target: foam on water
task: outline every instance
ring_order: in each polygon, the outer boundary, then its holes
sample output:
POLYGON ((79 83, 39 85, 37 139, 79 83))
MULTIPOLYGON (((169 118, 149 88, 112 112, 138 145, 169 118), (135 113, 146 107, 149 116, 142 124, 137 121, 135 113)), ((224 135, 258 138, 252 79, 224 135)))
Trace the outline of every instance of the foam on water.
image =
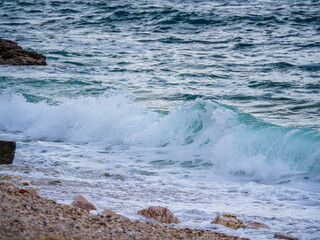
POLYGON ((146 149, 154 149, 166 151, 166 157, 183 163, 185 167, 197 167, 203 164, 209 164, 211 168, 220 172, 228 173, 250 177, 256 181, 269 181, 290 175, 305 174, 312 179, 317 180, 319 170, 320 148, 320 136, 318 131, 310 129, 300 129, 288 128, 267 124, 256 119, 251 116, 212 101, 199 99, 179 106, 168 113, 161 113, 147 109, 136 103, 131 95, 116 93, 108 93, 99 97, 81 97, 77 99, 69 99, 57 104, 49 104, 45 102, 29 102, 23 96, 15 94, 4 94, 0 101, 0 112, 5 113, 0 115, 0 130, 8 132, 20 132, 29 139, 53 141, 61 141, 80 144, 87 143, 94 143, 102 147, 118 145, 125 146, 131 150, 137 147, 142 151, 150 151, 146 149))
POLYGON ((319 185, 319 158, 320 150, 319 132, 315 130, 289 128, 268 124, 238 110, 212 101, 199 99, 179 105, 170 112, 161 112, 148 109, 137 103, 132 95, 110 91, 100 97, 82 97, 51 103, 31 100, 19 94, 6 92, 0 97, 0 138, 17 140, 17 152, 14 167, 2 167, 1 172, 19 176, 31 180, 33 186, 39 187, 41 195, 53 198, 63 203, 70 203, 75 194, 84 193, 93 197, 101 208, 110 208, 133 219, 144 220, 135 214, 139 209, 152 205, 161 205, 171 208, 182 222, 181 226, 214 230, 255 239, 272 239, 274 232, 282 231, 304 239, 315 239, 319 238, 318 217, 320 200, 319 185), (236 231, 217 225, 209 224, 215 216, 224 213, 235 214, 246 223, 252 221, 265 222, 272 230, 241 230, 236 231), (55 179, 62 180, 63 184, 58 188, 50 182, 55 179), (64 173, 56 175, 57 170, 64 173))

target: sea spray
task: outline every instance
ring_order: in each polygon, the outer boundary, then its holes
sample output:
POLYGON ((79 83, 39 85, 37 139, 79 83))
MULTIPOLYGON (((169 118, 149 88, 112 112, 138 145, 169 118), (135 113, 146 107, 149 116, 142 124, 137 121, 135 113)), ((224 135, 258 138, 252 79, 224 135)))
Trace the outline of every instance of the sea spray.
POLYGON ((9 94, 0 99, 0 111, 7 114, 0 114, 0 130, 8 132, 20 132, 30 139, 40 139, 48 141, 61 141, 80 144, 86 143, 104 146, 127 146, 128 151, 135 147, 160 149, 166 152, 168 158, 180 162, 189 162, 190 167, 200 167, 197 162, 209 164, 213 170, 221 172, 252 177, 256 180, 267 180, 280 178, 284 176, 296 174, 305 174, 311 178, 318 173, 320 138, 319 132, 315 130, 282 127, 266 123, 249 115, 234 109, 209 100, 198 99, 178 106, 168 113, 160 113, 146 108, 135 102, 131 95, 116 93, 108 93, 98 97, 82 97, 75 99, 69 99, 57 104, 50 104, 44 101, 36 102, 28 102, 23 96, 15 94, 9 94))

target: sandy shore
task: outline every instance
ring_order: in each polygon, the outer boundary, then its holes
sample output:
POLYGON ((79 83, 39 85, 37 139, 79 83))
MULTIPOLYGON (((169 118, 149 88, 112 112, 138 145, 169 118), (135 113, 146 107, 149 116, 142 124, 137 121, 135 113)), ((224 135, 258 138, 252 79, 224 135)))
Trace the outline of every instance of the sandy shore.
POLYGON ((86 210, 78 209, 68 205, 59 204, 52 200, 25 193, 20 193, 18 188, 11 182, 6 182, 6 185, 1 179, 0 188, 0 239, 57 239, 148 239, 229 239, 245 239, 240 237, 230 236, 220 233, 204 230, 185 228, 179 228, 163 224, 156 224, 149 222, 132 221, 125 217, 120 215, 116 216, 108 216, 92 214, 86 210))

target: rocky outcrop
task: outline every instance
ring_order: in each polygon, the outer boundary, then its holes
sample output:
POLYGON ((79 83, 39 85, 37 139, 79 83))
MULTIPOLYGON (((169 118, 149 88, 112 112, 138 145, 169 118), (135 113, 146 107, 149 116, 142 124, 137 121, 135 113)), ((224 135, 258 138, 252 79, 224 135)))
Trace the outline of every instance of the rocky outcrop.
POLYGON ((46 65, 46 57, 43 55, 36 52, 31 51, 27 51, 23 49, 16 43, 12 41, 3 39, 0 39, 0 65, 46 65))
POLYGON ((78 195, 71 204, 71 206, 72 206, 86 210, 96 210, 98 209, 98 205, 88 196, 84 195, 78 195))
POLYGON ((249 222, 246 226, 245 228, 248 229, 257 229, 261 228, 270 229, 270 227, 262 223, 256 222, 249 222))
POLYGON ((177 224, 180 223, 180 222, 176 216, 168 209, 160 206, 152 206, 147 209, 143 209, 137 212, 137 214, 142 215, 147 218, 151 218, 161 223, 166 223, 170 224, 173 223, 177 224))
POLYGON ((235 216, 234 215, 224 214, 226 215, 218 216, 210 223, 213 224, 219 224, 232 229, 236 230, 240 228, 245 228, 245 226, 242 221, 235 216))
POLYGON ((15 155, 16 143, 12 141, 0 141, 0 164, 12 164, 15 155))
POLYGON ((291 236, 280 232, 276 233, 275 232, 274 238, 280 239, 293 240, 299 240, 298 238, 294 237, 291 236))

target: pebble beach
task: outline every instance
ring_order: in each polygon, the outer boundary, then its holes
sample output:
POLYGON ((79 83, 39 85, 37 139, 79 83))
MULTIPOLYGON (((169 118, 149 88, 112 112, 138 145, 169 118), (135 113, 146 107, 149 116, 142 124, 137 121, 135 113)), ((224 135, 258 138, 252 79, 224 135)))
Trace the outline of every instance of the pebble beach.
MULTIPOLYGON (((125 217, 120 215, 116 215, 112 216, 108 215, 93 214, 86 210, 79 209, 66 204, 58 204, 56 201, 27 193, 22 193, 11 181, 3 180, 0 183, 0 239, 7 240, 25 239, 42 240, 93 239, 193 239, 232 240, 245 240, 246 238, 237 237, 215 232, 196 229, 175 227, 164 224, 158 224, 147 221, 146 222, 132 221, 125 217)), ((1 176, 8 180, 10 176, 1 176)))

